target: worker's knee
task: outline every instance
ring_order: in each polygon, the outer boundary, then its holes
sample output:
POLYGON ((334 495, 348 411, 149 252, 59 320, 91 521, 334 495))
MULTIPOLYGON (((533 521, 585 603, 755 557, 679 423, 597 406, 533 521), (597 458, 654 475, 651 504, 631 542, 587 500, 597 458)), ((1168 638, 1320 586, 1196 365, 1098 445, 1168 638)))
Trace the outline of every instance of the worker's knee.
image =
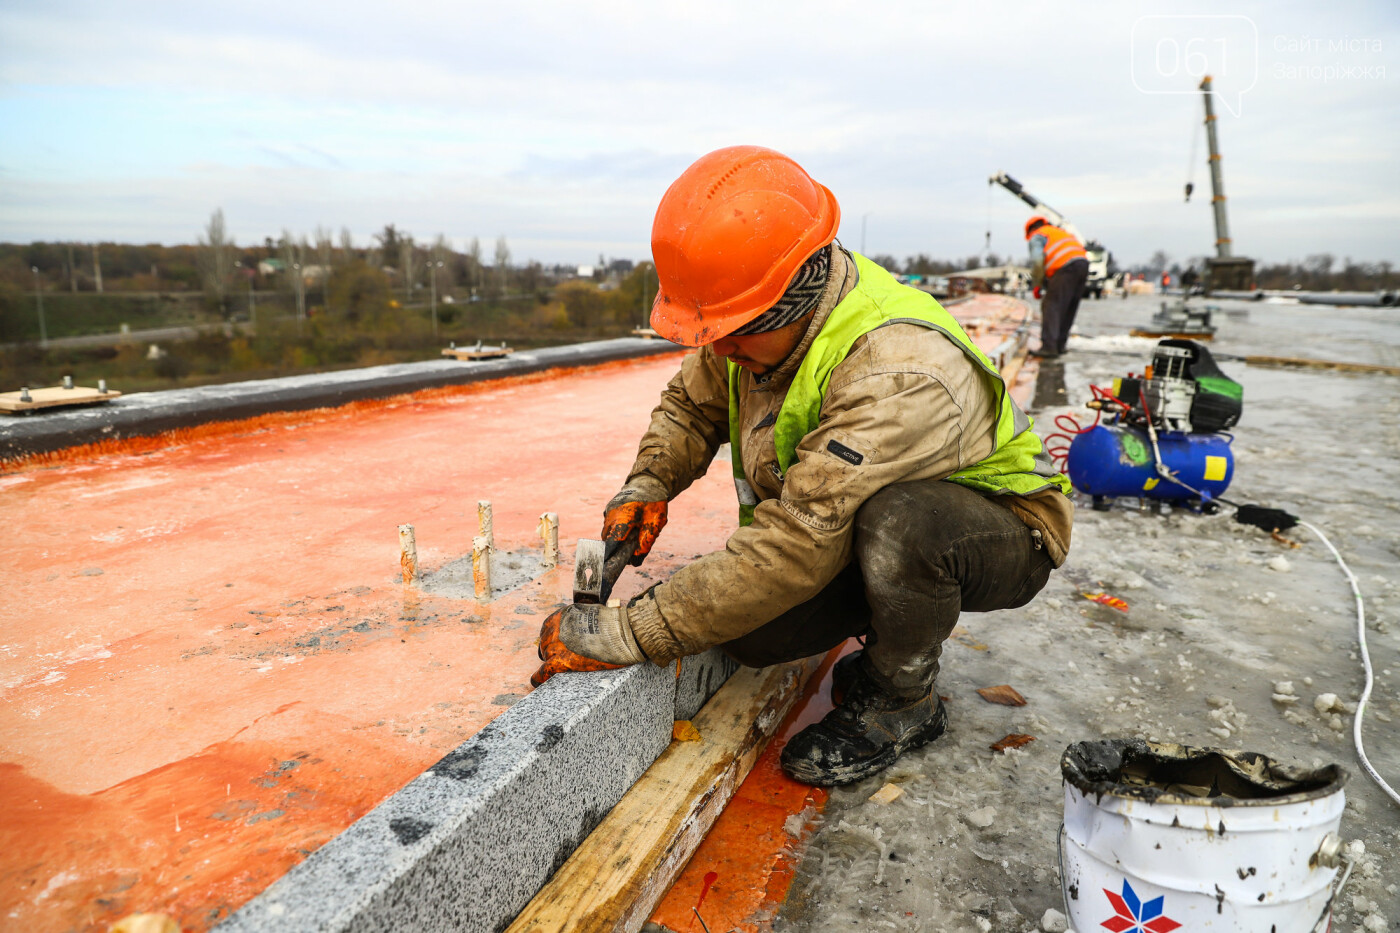
POLYGON ((870 498, 857 513, 855 545, 857 557, 868 584, 882 579, 901 579, 912 573, 937 574, 942 557, 968 528, 967 508, 982 505, 982 497, 966 488, 943 481, 917 481, 886 487, 870 498))
POLYGON ((920 504, 907 483, 885 488, 868 500, 857 513, 854 545, 857 559, 868 585, 879 586, 882 580, 896 580, 907 576, 919 561, 923 535, 919 525, 920 504))

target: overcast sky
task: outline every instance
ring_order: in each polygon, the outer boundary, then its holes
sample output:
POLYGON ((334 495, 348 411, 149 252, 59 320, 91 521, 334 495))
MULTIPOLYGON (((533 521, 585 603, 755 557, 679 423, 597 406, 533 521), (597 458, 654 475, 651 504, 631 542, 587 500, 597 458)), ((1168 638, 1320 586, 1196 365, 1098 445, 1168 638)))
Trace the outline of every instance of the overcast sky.
POLYGON ((1190 158, 1203 113, 1195 77, 1205 63, 1216 77, 1226 190, 1236 253, 1276 262, 1322 252, 1368 261, 1400 259, 1400 3, 1006 3, 575 0, 571 2, 89 2, 0 0, 0 238, 192 243, 213 209, 221 206, 238 243, 344 225, 361 245, 390 221, 423 240, 443 232, 460 245, 477 235, 489 256, 496 236, 506 235, 516 261, 581 262, 608 257, 646 258, 654 208, 669 182, 699 155, 724 145, 753 142, 785 151, 835 192, 843 208, 842 242, 866 252, 964 257, 981 251, 990 217, 993 251, 1022 253, 1026 207, 985 180, 996 169, 1007 171, 1131 265, 1161 248, 1178 260, 1211 250, 1210 185, 1203 138, 1190 158), (1189 172, 1198 193, 1182 204, 1189 172))

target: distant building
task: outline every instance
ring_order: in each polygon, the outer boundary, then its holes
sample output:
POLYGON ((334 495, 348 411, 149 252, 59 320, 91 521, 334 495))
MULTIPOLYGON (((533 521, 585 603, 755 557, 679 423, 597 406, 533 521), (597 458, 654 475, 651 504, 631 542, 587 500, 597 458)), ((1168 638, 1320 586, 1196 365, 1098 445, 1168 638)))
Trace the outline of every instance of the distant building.
POLYGON ((258 273, 265 276, 277 274, 281 272, 285 269, 285 263, 279 259, 265 259, 258 262, 258 273))
POLYGON ((577 268, 577 276, 581 278, 593 278, 595 271, 595 267, 592 265, 579 265, 577 268))
POLYGON ((992 291, 1012 294, 1020 292, 1029 287, 1030 277, 1030 268, 1012 265, 1000 266, 984 267, 952 273, 950 277, 960 278, 984 283, 984 287, 970 289, 980 291, 992 291))

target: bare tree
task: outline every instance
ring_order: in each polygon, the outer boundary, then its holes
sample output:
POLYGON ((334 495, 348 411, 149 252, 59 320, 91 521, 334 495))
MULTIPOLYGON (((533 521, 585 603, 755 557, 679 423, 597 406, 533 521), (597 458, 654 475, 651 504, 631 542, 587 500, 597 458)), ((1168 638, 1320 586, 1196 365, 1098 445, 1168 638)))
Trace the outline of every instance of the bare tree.
POLYGON ((70 287, 71 292, 77 292, 77 272, 74 257, 73 243, 66 244, 67 248, 67 270, 69 275, 70 287))
POLYGON ((318 225, 314 233, 317 258, 323 279, 328 276, 334 259, 334 244, 331 231, 327 228, 318 225))
POLYGON ((351 232, 348 228, 343 226, 340 233, 340 241, 341 259, 343 263, 350 264, 354 259, 354 251, 353 238, 351 232))
POLYGON ((295 298, 296 304, 296 319, 299 332, 305 317, 305 271, 306 257, 309 251, 308 245, 304 237, 299 240, 295 239, 288 230, 284 229, 279 245, 284 265, 284 273, 295 298))
POLYGON ((95 286, 97 293, 103 293, 103 282, 99 254, 99 246, 95 241, 92 246, 95 286))
POLYGON ((499 287, 503 293, 507 287, 510 252, 505 235, 500 235, 497 240, 495 250, 495 270, 499 287))
POLYGON ((472 277, 474 294, 484 286, 481 249, 478 237, 473 236, 468 251, 471 264, 470 273, 472 277))
POLYGON ((204 284, 206 294, 215 302, 221 313, 228 313, 226 301, 234 260, 233 239, 227 235, 223 211, 220 207, 212 214, 203 236, 198 241, 198 265, 204 284))
POLYGON ((399 269, 403 276, 406 303, 412 299, 412 290, 414 286, 416 255, 415 243, 412 235, 404 234, 399 237, 399 269))
POLYGON ((1334 255, 1328 253, 1308 255, 1304 264, 1312 279, 1312 287, 1325 288, 1335 261, 1334 255))

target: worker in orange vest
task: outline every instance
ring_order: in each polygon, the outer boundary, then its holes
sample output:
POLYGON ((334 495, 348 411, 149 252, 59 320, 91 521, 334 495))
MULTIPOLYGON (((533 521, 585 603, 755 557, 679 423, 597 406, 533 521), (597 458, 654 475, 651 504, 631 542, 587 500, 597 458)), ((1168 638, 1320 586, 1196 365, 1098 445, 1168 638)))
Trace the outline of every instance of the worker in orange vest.
POLYGON ((640 566, 668 520, 668 504, 708 470, 721 443, 730 447, 737 525, 726 543, 630 599, 564 605, 544 623, 539 643, 543 666, 531 683, 578 668, 580 657, 596 667, 650 663, 662 667, 716 646, 743 665, 762 667, 826 653, 852 635, 864 644, 832 667, 833 710, 786 740, 780 764, 790 778, 821 786, 860 782, 943 734, 948 716, 935 685, 943 646, 963 613, 1020 608, 1042 589, 1069 546, 1074 511, 1067 479, 1057 471, 994 365, 940 303, 837 242, 841 211, 835 196, 788 156, 760 146, 732 146, 702 156, 664 192, 652 226, 652 246, 659 286, 650 321, 661 337, 698 351, 687 355, 659 399, 625 484, 603 510, 604 553, 640 566))
POLYGON ((1035 355, 1045 358, 1054 358, 1065 352, 1067 341, 1090 271, 1084 246, 1075 236, 1052 224, 1044 216, 1036 215, 1026 222, 1025 234, 1029 247, 1035 298, 1042 298, 1042 324, 1040 349, 1035 355))

